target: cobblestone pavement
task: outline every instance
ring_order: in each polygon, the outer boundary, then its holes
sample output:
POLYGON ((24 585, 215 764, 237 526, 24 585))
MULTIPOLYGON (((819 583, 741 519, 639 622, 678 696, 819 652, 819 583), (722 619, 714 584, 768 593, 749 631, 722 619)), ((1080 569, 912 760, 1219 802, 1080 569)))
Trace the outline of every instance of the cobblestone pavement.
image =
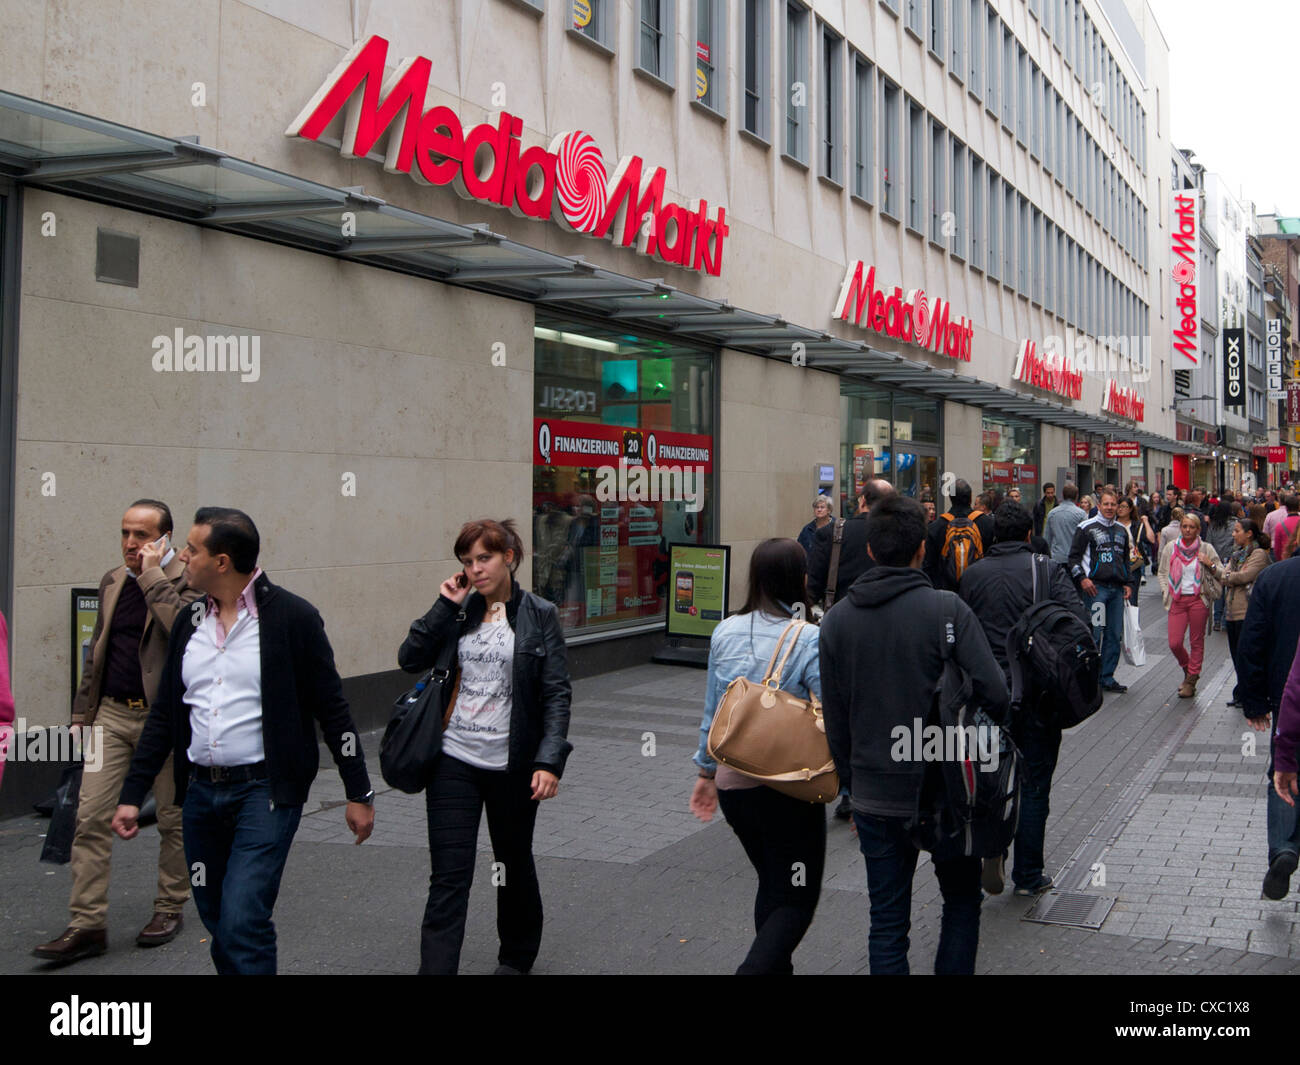
MULTIPOLYGON (((1153 577, 1141 598, 1149 661, 1141 670, 1122 664, 1117 677, 1131 689, 1063 739, 1047 835, 1048 871, 1061 887, 1119 899, 1099 931, 1026 922, 1030 902, 1007 893, 984 902, 979 972, 1125 974, 1298 972, 1295 899, 1262 902, 1266 741, 1249 754, 1240 712, 1224 707, 1233 676, 1223 632, 1208 637, 1204 683, 1195 701, 1175 697, 1180 672, 1164 643, 1164 616, 1153 577)), ((748 947, 755 877, 723 819, 701 825, 686 810, 705 679, 700 669, 647 665, 576 682, 571 738, 576 746, 557 799, 542 805, 535 847, 548 917, 538 973, 724 973, 733 971, 748 947)), ((281 972, 414 972, 427 875, 423 797, 380 791, 375 835, 356 848, 343 822, 341 784, 325 756, 289 860, 276 913, 281 972)), ((45 820, 23 817, 0 822, 0 973, 45 972, 29 951, 65 928, 68 870, 37 863, 45 820)), ((211 973, 205 931, 189 906, 185 931, 174 943, 148 951, 132 947, 135 932, 149 917, 157 849, 156 828, 114 850, 109 953, 61 971, 73 973, 211 973)), ((824 887, 817 916, 794 961, 799 972, 866 973, 867 901, 863 862, 846 824, 831 820, 824 887)), ((483 829, 462 965, 466 973, 490 972, 495 965, 495 919, 487 832, 483 829)), ((938 886, 924 856, 914 881, 912 971, 930 971, 938 936, 938 886)), ((377 785, 376 736, 365 744, 377 785)))

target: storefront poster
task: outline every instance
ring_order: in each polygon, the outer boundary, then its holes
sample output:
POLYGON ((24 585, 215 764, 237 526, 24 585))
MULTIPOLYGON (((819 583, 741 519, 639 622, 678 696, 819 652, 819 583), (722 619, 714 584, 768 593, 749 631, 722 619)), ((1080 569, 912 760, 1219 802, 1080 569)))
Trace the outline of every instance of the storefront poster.
POLYGON ((670 587, 672 596, 667 616, 667 635, 672 636, 711 637, 714 628, 726 616, 729 575, 729 546, 672 543, 670 547, 670 587))
POLYGON ((91 651, 91 640, 99 608, 98 588, 72 588, 71 593, 72 625, 71 630, 71 670, 72 696, 79 689, 85 669, 89 667, 91 651))

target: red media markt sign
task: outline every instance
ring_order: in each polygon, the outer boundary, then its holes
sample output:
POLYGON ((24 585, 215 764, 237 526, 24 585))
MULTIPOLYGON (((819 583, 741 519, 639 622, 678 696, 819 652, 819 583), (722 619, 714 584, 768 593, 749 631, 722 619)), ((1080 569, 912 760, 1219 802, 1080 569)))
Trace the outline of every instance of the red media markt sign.
POLYGON ((484 123, 467 130, 451 107, 439 105, 422 112, 432 70, 431 60, 420 56, 402 59, 389 79, 384 78, 389 41, 376 35, 354 45, 286 131, 286 135, 330 142, 330 128, 342 114, 339 148, 344 158, 367 157, 385 136, 384 169, 409 175, 416 183, 439 186, 451 184, 461 197, 506 208, 514 214, 538 220, 551 219, 570 231, 613 241, 669 264, 717 276, 721 269, 724 241, 729 232, 724 206, 713 216, 705 199, 684 205, 665 200, 666 169, 647 167, 639 155, 624 156, 610 175, 600 148, 589 134, 577 129, 556 135, 548 147, 522 147, 523 120, 502 110, 496 124, 484 123))

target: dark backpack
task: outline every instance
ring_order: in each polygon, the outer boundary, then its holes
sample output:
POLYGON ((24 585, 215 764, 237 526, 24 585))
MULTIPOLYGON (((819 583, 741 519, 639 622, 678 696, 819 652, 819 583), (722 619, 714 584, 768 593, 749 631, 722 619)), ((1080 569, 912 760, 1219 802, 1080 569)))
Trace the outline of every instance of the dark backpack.
POLYGON ((955 518, 950 511, 939 516, 948 521, 940 554, 947 586, 955 589, 968 566, 983 556, 984 548, 982 537, 975 520, 983 511, 977 508, 971 511, 967 517, 955 518))
POLYGON ((1004 854, 1014 837, 1020 810, 1020 755, 1010 736, 973 703, 970 677, 951 657, 955 639, 955 594, 943 593, 944 630, 942 648, 944 671, 936 685, 926 723, 926 737, 932 725, 940 727, 944 741, 943 758, 927 760, 909 833, 914 846, 931 853, 934 861, 960 857, 995 857, 1004 854))
POLYGON ((1035 555, 1032 559, 1034 602, 1008 633, 1006 650, 1012 681, 1013 714, 1025 708, 1042 724, 1068 729, 1090 717, 1101 705, 1100 656, 1090 630, 1072 611, 1050 597, 1050 569, 1045 556, 1035 555))

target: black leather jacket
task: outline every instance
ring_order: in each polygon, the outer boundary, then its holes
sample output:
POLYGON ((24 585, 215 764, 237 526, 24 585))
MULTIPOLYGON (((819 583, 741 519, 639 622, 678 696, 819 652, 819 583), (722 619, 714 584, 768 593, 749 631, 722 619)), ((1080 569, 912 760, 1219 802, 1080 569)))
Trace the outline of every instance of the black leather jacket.
MULTIPOLYGON (((545 769, 560 778, 572 746, 566 739, 570 716, 571 686, 567 669, 566 648, 555 605, 525 590, 512 580, 512 595, 506 606, 507 620, 515 635, 509 744, 508 770, 513 772, 545 769)), ((414 621, 399 653, 399 665, 405 671, 415 673, 432 667, 447 640, 455 641, 481 624, 487 604, 480 594, 472 591, 461 607, 441 594, 426 615, 414 621)))

